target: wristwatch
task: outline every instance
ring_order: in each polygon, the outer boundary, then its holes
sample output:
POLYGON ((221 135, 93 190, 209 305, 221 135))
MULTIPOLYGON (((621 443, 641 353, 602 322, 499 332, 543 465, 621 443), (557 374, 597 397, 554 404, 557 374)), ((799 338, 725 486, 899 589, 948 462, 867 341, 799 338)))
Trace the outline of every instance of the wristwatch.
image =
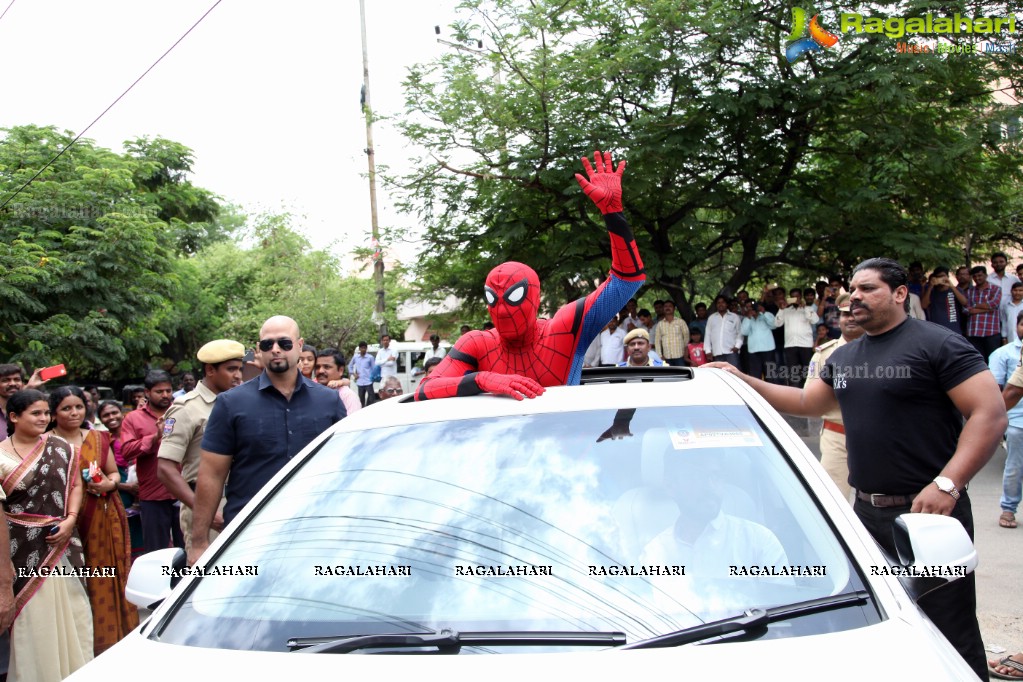
POLYGON ((943 476, 938 476, 933 481, 940 490, 952 496, 954 500, 958 500, 960 497, 960 493, 956 488, 952 480, 943 476))

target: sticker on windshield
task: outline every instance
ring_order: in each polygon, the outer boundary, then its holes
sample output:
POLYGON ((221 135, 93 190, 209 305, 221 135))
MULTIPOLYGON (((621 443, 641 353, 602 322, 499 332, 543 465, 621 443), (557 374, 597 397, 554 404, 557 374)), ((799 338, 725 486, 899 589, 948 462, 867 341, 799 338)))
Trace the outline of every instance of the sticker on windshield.
POLYGON ((670 439, 675 450, 733 447, 762 447, 762 442, 757 433, 747 428, 697 428, 683 428, 670 431, 670 439))

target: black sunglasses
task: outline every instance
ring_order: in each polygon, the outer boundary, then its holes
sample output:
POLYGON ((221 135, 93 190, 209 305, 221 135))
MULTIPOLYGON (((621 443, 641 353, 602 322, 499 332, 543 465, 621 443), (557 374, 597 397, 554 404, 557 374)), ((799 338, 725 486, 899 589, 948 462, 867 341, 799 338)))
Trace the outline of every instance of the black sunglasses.
POLYGON ((384 389, 385 392, 391 394, 398 394, 402 393, 402 389, 398 388, 387 388, 389 389, 384 389))
POLYGON ((294 346, 293 340, 287 337, 283 337, 276 339, 260 339, 258 346, 261 352, 269 352, 273 347, 275 343, 279 346, 282 351, 290 351, 294 346))

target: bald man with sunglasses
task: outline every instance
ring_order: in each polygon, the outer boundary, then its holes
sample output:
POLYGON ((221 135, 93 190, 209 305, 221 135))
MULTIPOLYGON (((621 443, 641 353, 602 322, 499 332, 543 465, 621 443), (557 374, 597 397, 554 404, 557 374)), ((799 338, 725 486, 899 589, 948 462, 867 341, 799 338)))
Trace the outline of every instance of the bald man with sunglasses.
POLYGON ((256 353, 264 369, 260 375, 218 396, 210 415, 204 432, 193 514, 192 545, 188 555, 189 564, 193 564, 209 545, 209 530, 222 494, 227 499, 223 514, 225 527, 274 475, 320 433, 346 416, 346 410, 336 390, 321 385, 301 375, 298 364, 303 343, 297 323, 289 317, 276 316, 266 320, 261 329, 256 353))

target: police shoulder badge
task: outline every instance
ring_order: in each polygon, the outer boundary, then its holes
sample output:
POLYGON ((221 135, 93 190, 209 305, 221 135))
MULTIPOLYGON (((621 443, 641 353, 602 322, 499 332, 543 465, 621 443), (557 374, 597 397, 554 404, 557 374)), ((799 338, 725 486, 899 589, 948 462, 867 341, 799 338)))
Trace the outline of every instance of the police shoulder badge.
POLYGON ((163 428, 163 437, 169 436, 173 431, 174 426, 176 421, 173 417, 165 420, 163 428))

